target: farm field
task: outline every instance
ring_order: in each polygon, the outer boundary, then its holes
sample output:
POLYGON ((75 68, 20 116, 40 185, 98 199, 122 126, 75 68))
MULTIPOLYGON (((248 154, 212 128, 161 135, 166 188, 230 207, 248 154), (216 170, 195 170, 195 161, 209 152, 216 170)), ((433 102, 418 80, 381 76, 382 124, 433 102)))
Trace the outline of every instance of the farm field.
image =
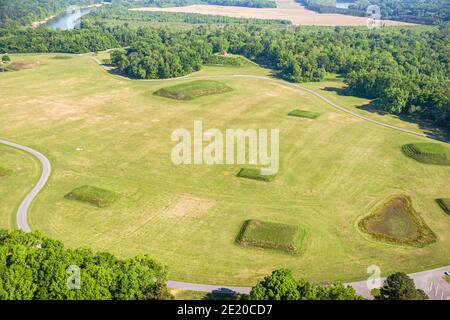
MULTIPOLYGON (((166 8, 152 7, 136 8, 130 10, 142 11, 177 12, 184 13, 192 13, 227 16, 229 17, 267 19, 289 20, 295 25, 335 26, 367 26, 367 18, 347 15, 335 14, 321 14, 307 9, 291 0, 282 0, 277 2, 279 7, 275 8, 253 8, 226 6, 210 5, 195 5, 179 7, 170 7, 166 8)), ((386 20, 382 22, 387 26, 413 25, 414 24, 403 22, 386 20)))
MULTIPOLYGON (((0 74, 0 87, 5 91, 0 109, 1 138, 32 147, 46 155, 53 165, 53 172, 48 185, 33 204, 29 217, 31 227, 64 242, 68 247, 89 246, 96 250, 105 250, 122 257, 149 254, 168 266, 171 279, 225 285, 251 285, 274 269, 284 267, 292 269, 296 277, 320 280, 358 280, 366 277, 366 267, 379 264, 384 275, 393 271, 411 272, 449 264, 449 240, 448 229, 450 221, 434 199, 449 198, 450 167, 421 164, 403 155, 401 148, 404 144, 426 142, 430 140, 377 126, 334 109, 313 95, 282 83, 234 76, 238 74, 270 75, 270 71, 253 65, 238 68, 208 66, 189 77, 211 77, 234 90, 217 95, 209 95, 186 101, 170 99, 153 95, 159 89, 194 80, 188 78, 175 81, 131 81, 110 75, 88 56, 74 56, 70 59, 53 59, 54 55, 12 55, 13 60, 29 63, 39 61, 33 68, 0 74), (171 133, 178 128, 193 129, 193 120, 202 120, 205 128, 280 128, 280 171, 273 181, 265 182, 235 177, 243 166, 174 166, 171 161, 171 133), (370 240, 357 228, 357 222, 394 193, 410 196, 414 208, 437 236, 437 242, 422 248, 395 246, 370 240), (301 253, 296 255, 259 248, 237 246, 235 241, 243 222, 251 219, 299 226, 305 233, 301 253), (66 194, 86 184, 119 193, 121 198, 104 209, 65 198, 66 194), (287 116, 294 109, 321 113, 316 120, 287 116)), ((11 228, 18 200, 38 177, 39 169, 33 159, 21 153, 0 146, 0 168, 20 166, 24 170, 7 177, 15 180, 7 186, 0 176, 0 190, 13 190, 0 204, 0 222, 2 227, 11 228)), ((333 101, 351 109, 368 102, 363 99, 337 95, 335 91, 324 91, 333 101)), ((394 117, 381 116, 401 126, 413 126, 394 117)), ((304 85, 319 90, 326 86, 325 82, 304 85)))

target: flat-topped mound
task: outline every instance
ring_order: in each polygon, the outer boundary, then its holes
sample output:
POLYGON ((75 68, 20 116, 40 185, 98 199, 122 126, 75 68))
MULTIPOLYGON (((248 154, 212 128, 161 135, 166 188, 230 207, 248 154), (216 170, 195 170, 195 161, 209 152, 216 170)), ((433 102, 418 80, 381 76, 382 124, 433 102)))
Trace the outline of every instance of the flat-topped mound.
POLYGON ((320 113, 309 111, 297 109, 295 109, 288 113, 288 116, 305 118, 310 119, 315 119, 319 117, 320 115, 320 113))
POLYGON ((204 96, 224 93, 227 92, 232 91, 232 88, 222 83, 217 81, 207 80, 199 80, 190 82, 159 89, 153 95, 179 100, 192 100, 204 96))
POLYGON ((436 201, 443 210, 443 211, 449 215, 450 215, 450 198, 445 198, 447 199, 437 199, 436 201))
POLYGON ((262 175, 260 169, 250 168, 243 168, 238 172, 237 177, 267 182, 273 181, 276 176, 277 175, 262 175))
POLYGON ((359 222, 360 228, 377 239, 392 243, 418 246, 422 246, 434 242, 436 239, 434 234, 425 223, 417 212, 413 209, 411 201, 407 196, 397 196, 390 198, 371 215, 366 217, 359 222))
POLYGON ((440 144, 434 143, 413 143, 402 146, 402 150, 404 154, 420 162, 428 164, 441 165, 450 165, 450 148, 440 144))
POLYGON ((302 241, 305 234, 304 230, 300 230, 298 226, 286 224, 270 222, 258 220, 249 220, 245 221, 237 238, 237 243, 244 246, 253 246, 284 251, 290 253, 299 253, 298 243, 302 241))
POLYGON ((113 203, 119 198, 119 194, 112 191, 99 188, 92 186, 86 185, 77 188, 73 190, 69 193, 65 195, 66 199, 76 200, 94 205, 100 208, 106 207, 113 203))

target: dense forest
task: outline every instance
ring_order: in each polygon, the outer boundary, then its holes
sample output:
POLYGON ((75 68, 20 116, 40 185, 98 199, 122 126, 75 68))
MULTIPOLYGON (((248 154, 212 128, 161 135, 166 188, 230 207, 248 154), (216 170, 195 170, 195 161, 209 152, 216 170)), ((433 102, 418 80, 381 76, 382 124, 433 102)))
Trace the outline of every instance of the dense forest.
POLYGON ((9 232, 0 229, 0 300, 151 300, 155 299, 162 300, 172 298, 166 286, 167 270, 158 262, 147 256, 142 256, 121 260, 108 253, 94 253, 88 249, 66 249, 61 242, 50 239, 37 232, 27 234, 20 231, 9 232))
POLYGON ((327 73, 337 73, 343 75, 349 94, 375 99, 374 104, 378 109, 389 112, 413 115, 432 120, 450 129, 450 100, 449 63, 450 23, 439 27, 417 28, 387 28, 375 31, 362 28, 273 27, 253 24, 231 24, 220 27, 204 25, 183 30, 177 30, 162 26, 133 28, 122 25, 112 27, 91 21, 84 30, 58 31, 43 29, 0 29, 0 52, 60 52, 81 53, 127 46, 127 51, 114 53, 112 62, 122 73, 134 78, 166 78, 182 76, 199 69, 216 52, 223 50, 236 54, 240 54, 254 61, 275 69, 280 77, 292 82, 321 81, 327 73))
POLYGON ((356 0, 348 9, 336 8, 336 0, 295 0, 309 9, 322 13, 335 13, 362 16, 367 15, 367 10, 370 5, 376 5, 380 7, 381 18, 409 22, 425 24, 438 24, 444 22, 450 21, 450 2, 447 0, 356 0))
POLYGON ((95 24, 101 24, 111 26, 119 24, 138 25, 145 25, 150 23, 154 25, 164 23, 166 26, 168 23, 201 24, 212 24, 216 25, 235 24, 268 25, 292 25, 291 21, 285 20, 258 19, 244 18, 239 18, 216 15, 208 15, 192 13, 180 13, 158 12, 128 11, 123 9, 122 7, 113 6, 111 7, 106 7, 93 11, 82 19, 82 24, 84 27, 91 26, 95 24))
POLYGON ((116 6, 124 6, 129 8, 134 7, 145 7, 143 6, 152 7, 156 6, 159 7, 165 7, 186 6, 196 4, 206 4, 226 6, 255 7, 254 8, 276 8, 276 0, 110 0, 109 2, 113 3, 116 6))

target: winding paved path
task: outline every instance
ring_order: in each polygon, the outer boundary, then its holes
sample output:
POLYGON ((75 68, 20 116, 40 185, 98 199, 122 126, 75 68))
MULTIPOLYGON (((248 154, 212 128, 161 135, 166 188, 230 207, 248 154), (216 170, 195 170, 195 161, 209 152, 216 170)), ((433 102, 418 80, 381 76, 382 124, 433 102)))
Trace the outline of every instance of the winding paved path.
POLYGON ((50 176, 51 172, 51 166, 50 162, 44 155, 37 151, 31 148, 5 140, 0 140, 0 144, 2 144, 25 152, 30 154, 39 160, 42 166, 42 171, 41 176, 36 184, 30 192, 25 198, 20 205, 18 209, 17 216, 17 225, 19 229, 27 233, 32 231, 28 223, 27 215, 29 208, 34 200, 37 196, 39 192, 43 189, 47 182, 50 176))
MULTIPOLYGON (((12 142, 0 139, 1 144, 26 152, 30 154, 39 160, 42 166, 42 174, 36 185, 20 204, 17 214, 17 225, 19 229, 28 232, 32 231, 28 223, 27 214, 30 207, 33 201, 46 184, 51 174, 51 165, 49 160, 41 153, 31 148, 12 142)), ((450 271, 450 266, 440 268, 417 273, 410 275, 415 281, 419 288, 423 289, 433 299, 442 299, 446 300, 450 299, 450 285, 442 279, 443 271, 450 271)), ((443 140, 436 137, 387 124, 364 116, 340 106, 331 101, 327 98, 316 92, 298 85, 267 77, 251 75, 231 75, 235 77, 251 78, 269 81, 277 82, 298 88, 316 96, 329 104, 335 108, 354 116, 375 124, 399 131, 420 136, 442 141, 443 140)), ((167 284, 169 288, 187 290, 207 292, 239 293, 246 294, 250 292, 251 288, 245 287, 211 285, 174 281, 169 280, 167 284)), ((359 294, 367 298, 371 298, 364 280, 363 282, 347 283, 356 289, 359 294)), ((173 81, 187 79, 212 78, 227 77, 225 76, 207 76, 205 77, 186 77, 174 79, 158 80, 148 80, 151 81, 173 81)), ((97 58, 93 57, 94 62, 101 64, 97 58)), ((120 76, 116 76, 122 79, 129 80, 133 80, 120 76)), ((144 80, 135 80, 138 81, 146 81, 144 80)), ((443 141, 448 142, 448 140, 443 141)))

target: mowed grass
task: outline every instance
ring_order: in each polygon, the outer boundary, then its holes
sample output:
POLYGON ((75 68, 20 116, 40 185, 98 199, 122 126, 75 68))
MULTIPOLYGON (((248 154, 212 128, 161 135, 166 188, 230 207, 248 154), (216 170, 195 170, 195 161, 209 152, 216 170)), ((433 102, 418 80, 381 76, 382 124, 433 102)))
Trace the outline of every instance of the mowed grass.
POLYGON ((315 119, 319 117, 320 115, 320 113, 308 111, 297 109, 295 109, 288 113, 288 116, 305 118, 310 119, 315 119))
MULTIPOLYGON (((127 81, 109 74, 87 56, 75 56, 67 60, 59 60, 50 55, 20 55, 20 61, 45 61, 39 68, 0 74, 0 87, 6 92, 0 105, 0 124, 3 138, 35 148, 50 158, 53 169, 51 180, 33 204, 29 213, 29 221, 32 228, 62 241, 69 247, 89 246, 95 250, 109 251, 123 258, 148 253, 168 266, 169 279, 223 285, 252 285, 278 267, 291 268, 297 278, 333 281, 365 280, 367 266, 377 264, 386 274, 396 271, 412 272, 449 264, 449 220, 434 200, 444 197, 450 180, 449 167, 425 165, 405 158, 400 149, 405 143, 430 141, 374 125, 340 112, 314 96, 283 83, 237 77, 231 74, 268 74, 255 66, 238 68, 206 67, 191 76, 211 76, 235 90, 223 95, 212 95, 189 101, 165 99, 149 94, 175 82, 127 81), (171 141, 171 133, 180 127, 193 131, 193 120, 202 120, 204 129, 280 129, 280 170, 275 180, 265 183, 237 178, 236 174, 244 165, 173 165, 170 152, 176 143, 171 141), (414 207, 438 238, 435 243, 421 248, 394 246, 371 240, 359 231, 356 222, 373 210, 376 204, 399 191, 411 197, 414 207), (249 219, 278 222, 300 226, 308 233, 299 256, 277 251, 239 247, 235 241, 243 222, 249 219), (63 195, 78 186, 91 185, 121 193, 121 199, 99 213, 99 208, 64 199, 63 195), (294 109, 307 110, 323 114, 317 120, 300 123, 285 115, 294 109), (178 200, 187 198, 199 199, 188 203, 178 200)), ((12 174, 0 180, 1 197, 0 204, 1 219, 8 222, 15 216, 16 207, 40 176, 40 166, 27 154, 11 154, 5 159, 0 152, 0 166, 14 170, 12 174)), ((333 92, 324 91, 331 100, 352 108, 362 100, 352 97, 335 96, 333 92)))
POLYGON ((263 181, 265 182, 269 182, 275 179, 276 175, 264 175, 261 173, 261 169, 253 168, 243 168, 238 172, 237 177, 255 180, 263 181))
POLYGON ((217 81, 207 80, 199 80, 190 82, 159 89, 153 95, 179 100, 192 100, 200 97, 224 93, 231 91, 233 90, 230 87, 223 83, 217 81))
POLYGON ((293 254, 300 252, 298 246, 299 238, 304 238, 304 231, 300 230, 298 226, 286 224, 257 220, 248 220, 245 221, 237 238, 237 244, 244 246, 251 246, 284 251, 293 254))
POLYGON ((403 153, 409 157, 417 161, 428 164, 440 165, 444 165, 446 166, 450 165, 450 148, 436 143, 410 143, 412 144, 407 144, 402 147, 403 153))
POLYGON ((425 223, 414 209, 410 199, 405 196, 396 196, 389 199, 373 214, 361 220, 359 225, 363 230, 379 240, 397 244, 401 244, 419 246, 424 246, 434 242, 436 238, 433 232, 425 223))
POLYGON ((107 207, 119 199, 120 195, 115 192, 92 186, 84 185, 73 190, 65 195, 65 199, 74 200, 91 204, 101 208, 107 207))
POLYGON ((11 172, 12 171, 1 167, 0 168, 0 177, 3 177, 10 174, 11 172))
POLYGON ((450 215, 450 199, 446 198, 447 199, 437 199, 436 201, 442 209, 446 214, 450 215))

